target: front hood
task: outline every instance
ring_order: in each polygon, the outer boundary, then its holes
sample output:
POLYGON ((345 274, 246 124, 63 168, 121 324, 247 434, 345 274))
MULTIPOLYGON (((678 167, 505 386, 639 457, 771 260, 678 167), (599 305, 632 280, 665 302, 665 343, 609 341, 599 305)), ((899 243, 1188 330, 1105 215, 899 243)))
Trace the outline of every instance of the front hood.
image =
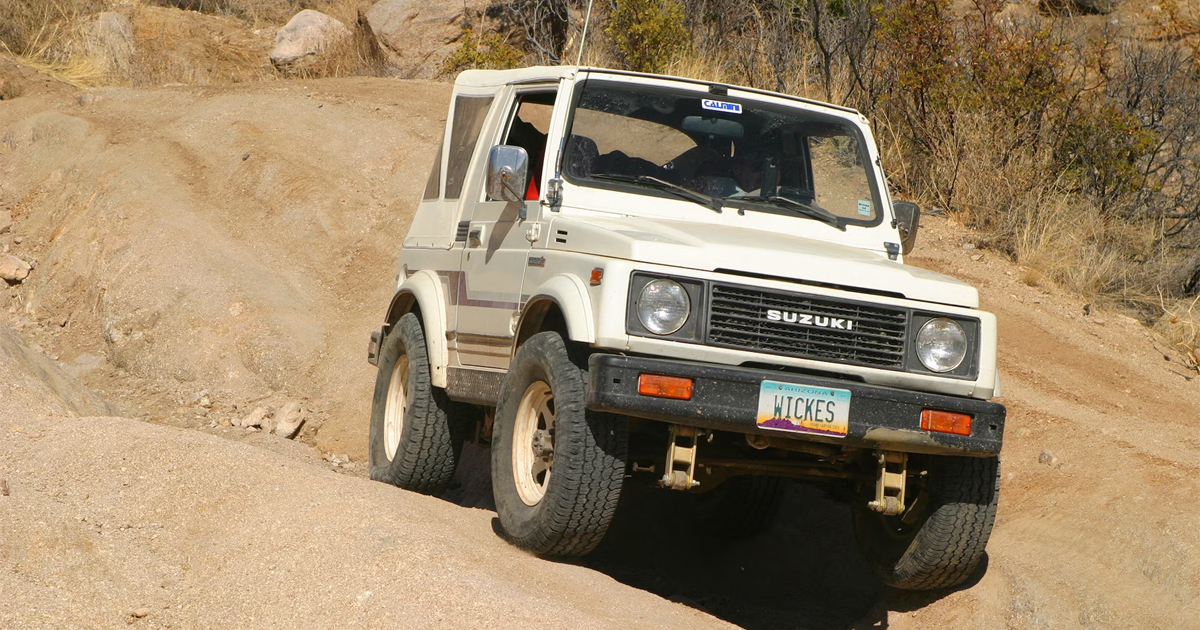
POLYGON ((793 279, 802 282, 827 284, 903 295, 908 299, 972 308, 978 308, 978 294, 975 288, 955 278, 889 260, 882 254, 844 245, 792 235, 713 224, 641 217, 560 217, 554 218, 550 233, 567 232, 566 238, 554 238, 548 247, 596 255, 699 270, 741 272, 793 279))

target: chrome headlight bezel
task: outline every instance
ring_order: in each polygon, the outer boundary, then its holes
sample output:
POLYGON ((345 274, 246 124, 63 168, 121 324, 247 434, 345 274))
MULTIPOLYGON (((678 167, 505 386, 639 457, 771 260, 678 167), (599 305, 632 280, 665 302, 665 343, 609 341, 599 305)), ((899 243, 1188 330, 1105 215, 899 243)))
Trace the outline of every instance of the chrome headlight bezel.
POLYGON ((640 290, 634 305, 638 320, 646 330, 659 336, 667 336, 679 331, 687 322, 691 315, 691 300, 685 287, 674 280, 667 278, 659 278, 648 281, 640 290))
POLYGON ((706 284, 702 281, 682 276, 649 272, 635 271, 630 275, 630 282, 627 292, 626 315, 626 332, 633 336, 666 340, 677 342, 698 344, 704 341, 704 322, 706 318, 707 306, 706 284), (638 305, 644 288, 650 283, 661 279, 670 280, 682 286, 688 295, 689 313, 684 324, 677 330, 668 334, 657 333, 646 327, 639 315, 638 305))
POLYGON ((960 322, 947 317, 934 317, 923 323, 913 340, 913 350, 922 366, 933 373, 942 374, 953 372, 959 368, 967 358, 972 345, 970 336, 960 322))

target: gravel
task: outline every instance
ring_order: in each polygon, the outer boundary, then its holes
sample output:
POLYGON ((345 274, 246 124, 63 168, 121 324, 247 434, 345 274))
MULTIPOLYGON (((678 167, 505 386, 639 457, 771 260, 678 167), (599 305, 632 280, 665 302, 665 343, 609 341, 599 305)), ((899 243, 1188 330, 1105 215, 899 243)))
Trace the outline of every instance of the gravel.
POLYGON ((0 501, 0 628, 124 628, 130 623, 177 628, 630 628, 731 627, 700 612, 619 583, 588 568, 536 559, 504 543, 491 529, 494 514, 411 493, 213 435, 118 418, 41 418, 24 420, 23 431, 0 438, 0 460, 6 467, 12 495, 0 501))

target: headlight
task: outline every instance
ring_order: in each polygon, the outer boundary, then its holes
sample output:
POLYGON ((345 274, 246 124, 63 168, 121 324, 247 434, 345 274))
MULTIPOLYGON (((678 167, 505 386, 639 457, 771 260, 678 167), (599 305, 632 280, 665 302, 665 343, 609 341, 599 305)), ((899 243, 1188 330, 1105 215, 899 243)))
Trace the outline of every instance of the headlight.
POLYGON ((953 320, 943 318, 934 318, 925 323, 917 334, 916 349, 918 358, 927 369, 938 373, 951 371, 959 366, 965 357, 968 345, 967 337, 963 327, 953 320))
POLYGON ((641 323, 648 330, 656 334, 665 335, 678 331, 687 320, 690 310, 690 301, 686 290, 677 282, 666 279, 657 279, 646 284, 641 291, 637 304, 637 312, 641 323))

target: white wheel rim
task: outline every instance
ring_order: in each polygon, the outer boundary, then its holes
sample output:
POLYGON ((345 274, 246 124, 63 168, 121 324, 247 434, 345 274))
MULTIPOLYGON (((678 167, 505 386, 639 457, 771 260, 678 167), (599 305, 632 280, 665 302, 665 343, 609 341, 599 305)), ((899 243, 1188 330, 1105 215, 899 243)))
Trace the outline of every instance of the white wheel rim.
POLYGON ((550 386, 543 381, 536 381, 527 388, 518 407, 512 438, 512 455, 513 475, 519 496, 525 504, 532 507, 538 504, 543 498, 550 479, 553 462, 553 444, 555 423, 554 400, 550 386))
POLYGON ((404 422, 404 417, 407 405, 407 391, 409 384, 409 363, 407 355, 401 355, 393 368, 385 405, 384 432, 385 452, 388 462, 393 460, 398 449, 404 422))

